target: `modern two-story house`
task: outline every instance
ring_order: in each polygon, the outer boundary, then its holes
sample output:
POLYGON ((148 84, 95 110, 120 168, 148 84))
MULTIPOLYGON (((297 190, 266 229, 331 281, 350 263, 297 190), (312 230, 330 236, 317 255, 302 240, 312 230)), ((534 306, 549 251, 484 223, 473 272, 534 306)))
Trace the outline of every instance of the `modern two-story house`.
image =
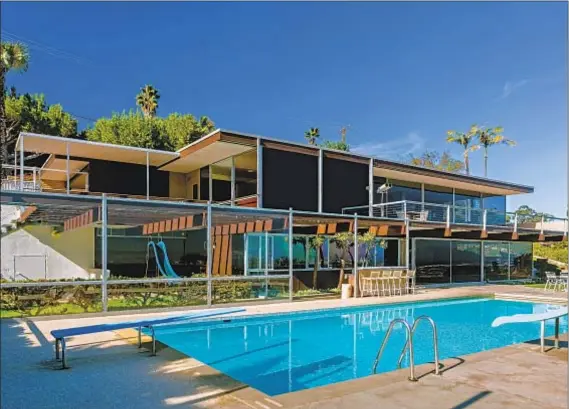
POLYGON ((25 204, 25 210, 20 217, 25 229, 78 265, 69 276, 76 276, 82 268, 87 276, 101 267, 101 218, 99 205, 86 204, 63 212, 44 210, 38 203, 74 197, 120 197, 132 201, 132 213, 109 210, 108 269, 115 275, 133 277, 168 274, 149 258, 160 257, 150 242, 163 241, 172 271, 183 277, 204 274, 209 245, 211 249, 213 275, 276 275, 288 272, 290 259, 298 286, 308 285, 315 261, 319 260, 318 286, 328 288, 337 285, 340 260, 344 260, 346 268, 407 267, 417 269, 417 283, 435 284, 523 279, 532 276, 532 242, 567 240, 567 224, 564 219, 556 229, 547 229, 547 220, 524 223, 506 209, 507 196, 533 193, 533 187, 431 169, 339 151, 225 130, 217 130, 175 152, 160 151, 42 135, 22 133, 16 147, 16 163, 2 166, 11 172, 2 182, 2 204, 25 204), (214 218, 215 227, 209 241, 205 229, 207 216, 200 207, 164 212, 153 210, 166 203, 213 203, 217 213, 239 214, 241 208, 247 218, 214 218), (334 238, 339 232, 374 235, 377 241, 344 251, 334 238), (26 152, 43 153, 46 161, 41 167, 23 167, 23 159, 26 152), (289 253, 289 214, 294 212, 292 258, 289 253), (310 242, 316 235, 324 237, 318 256, 310 242))

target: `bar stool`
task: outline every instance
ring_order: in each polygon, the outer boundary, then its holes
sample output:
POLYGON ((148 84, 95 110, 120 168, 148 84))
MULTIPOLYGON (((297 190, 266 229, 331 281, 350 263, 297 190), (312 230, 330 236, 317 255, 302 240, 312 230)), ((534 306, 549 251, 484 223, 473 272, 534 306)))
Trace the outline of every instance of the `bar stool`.
POLYGON ((382 276, 380 281, 382 286, 381 292, 383 296, 390 295, 391 295, 391 279, 393 272, 392 270, 385 270, 382 276), (388 292, 389 294, 386 293, 388 292))
POLYGON ((403 293, 401 292, 402 288, 401 283, 402 273, 404 273, 400 270, 397 270, 393 271, 392 277, 390 281, 392 286, 394 295, 395 295, 398 290, 400 295, 403 293))
POLYGON ((379 282, 382 280, 383 272, 382 270, 378 270, 376 271, 371 271, 370 274, 370 280, 373 288, 372 290, 375 295, 378 296, 380 295, 379 282))
POLYGON ((407 271, 405 288, 407 294, 411 293, 415 295, 415 286, 416 274, 416 270, 409 270, 407 271))

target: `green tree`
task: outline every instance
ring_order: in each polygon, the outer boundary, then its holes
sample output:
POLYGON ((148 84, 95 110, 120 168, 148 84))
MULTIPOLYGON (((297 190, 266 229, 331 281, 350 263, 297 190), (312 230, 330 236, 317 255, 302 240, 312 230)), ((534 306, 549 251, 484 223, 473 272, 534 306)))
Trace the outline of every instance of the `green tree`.
MULTIPOLYGON (((64 111, 63 107, 59 104, 47 104, 44 94, 36 94, 32 95, 28 94, 18 95, 13 92, 9 95, 5 96, 4 105, 6 116, 5 121, 6 125, 5 132, 2 143, 2 163, 13 163, 13 155, 8 152, 13 152, 18 137, 21 132, 28 132, 69 137, 77 137, 77 121, 68 113, 64 111)), ((39 154, 27 154, 25 160, 30 160, 39 156, 39 154)))
POLYGON ((506 138, 502 135, 503 131, 503 127, 496 127, 490 128, 482 126, 474 125, 471 128, 470 133, 476 136, 479 142, 468 149, 472 151, 484 149, 484 177, 487 177, 488 151, 489 148, 496 145, 501 145, 514 146, 516 145, 515 141, 506 138))
POLYGON ((160 97, 158 90, 151 85, 145 85, 136 96, 136 104, 139 106, 143 113, 144 117, 154 117, 156 114, 158 106, 158 101, 160 97))
POLYGON ((517 214, 518 224, 525 223, 530 223, 541 222, 542 218, 546 221, 552 219, 553 215, 547 213, 539 212, 532 208, 526 205, 522 205, 514 212, 517 214))
POLYGON ((7 163, 9 160, 9 147, 13 144, 12 135, 17 124, 6 116, 6 106, 5 101, 6 95, 5 76, 9 71, 20 72, 25 72, 29 64, 29 55, 28 48, 23 44, 15 42, 0 42, 0 94, 2 98, 0 102, 0 135, 1 155, 2 163, 7 163))
POLYGON ((410 154, 407 161, 409 164, 450 172, 460 173, 464 170, 464 165, 462 161, 455 159, 446 151, 441 154, 439 152, 427 150, 421 156, 415 157, 414 155, 410 154))
POLYGON ((318 271, 321 263, 322 257, 322 247, 325 242, 325 237, 321 235, 317 235, 312 237, 308 240, 308 244, 310 249, 314 249, 315 253, 315 259, 313 271, 313 281, 312 285, 313 289, 317 289, 317 285, 318 271))
POLYGON ((471 129, 469 132, 465 133, 454 131, 447 131, 447 143, 456 143, 462 146, 463 148, 464 167, 467 175, 471 174, 470 173, 469 160, 470 146, 475 135, 473 134, 471 129))
POLYGON ((331 240, 340 251, 340 272, 338 284, 339 289, 343 283, 345 274, 345 269, 346 255, 349 255, 353 262, 353 257, 351 253, 350 254, 350 249, 353 244, 353 234, 349 232, 341 232, 334 235, 331 240))
POLYGON ((201 117, 199 121, 192 114, 185 114, 173 113, 164 118, 160 117, 146 117, 139 112, 130 111, 121 113, 113 113, 110 118, 101 118, 90 128, 85 131, 88 140, 116 144, 174 151, 198 139, 214 130, 214 124, 208 117, 201 117))
POLYGON ((328 141, 328 140, 323 142, 321 146, 325 148, 332 149, 349 152, 350 148, 348 144, 342 141, 328 141))
POLYGON ((316 145, 317 141, 320 136, 319 128, 310 128, 309 130, 305 132, 305 137, 309 145, 316 145))

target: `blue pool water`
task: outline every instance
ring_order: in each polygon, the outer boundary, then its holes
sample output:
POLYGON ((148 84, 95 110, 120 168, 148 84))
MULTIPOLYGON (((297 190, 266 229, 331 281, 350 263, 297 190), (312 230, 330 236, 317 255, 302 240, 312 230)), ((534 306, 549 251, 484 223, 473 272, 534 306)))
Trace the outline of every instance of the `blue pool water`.
MULTIPOLYGON (((220 320, 163 327, 157 330, 157 339, 171 347, 269 395, 275 395, 324 385, 370 375, 374 359, 390 322, 396 318, 405 318, 410 323, 419 315, 429 315, 435 320, 439 334, 439 351, 441 359, 469 354, 539 338, 539 324, 518 324, 492 328, 490 323, 498 316, 539 312, 558 307, 543 304, 485 299, 479 298, 432 302, 411 303, 394 305, 337 309, 233 319, 227 323, 220 320)), ((433 362, 432 333, 428 322, 421 322, 415 334, 415 360, 417 364, 433 362)), ((405 341, 405 331, 400 327, 393 332, 377 371, 384 372, 396 369, 396 363, 405 341)), ((554 325, 552 320, 546 328, 547 335, 553 335, 554 325)), ((560 332, 567 333, 567 319, 563 318, 560 332)), ((404 367, 408 366, 408 357, 405 357, 404 367)))

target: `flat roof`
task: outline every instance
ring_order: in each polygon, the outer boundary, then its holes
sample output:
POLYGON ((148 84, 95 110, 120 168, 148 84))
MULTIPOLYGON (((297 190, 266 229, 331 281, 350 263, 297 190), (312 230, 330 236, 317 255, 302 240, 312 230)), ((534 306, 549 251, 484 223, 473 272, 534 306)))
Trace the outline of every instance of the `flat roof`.
POLYGON ((20 149, 20 142, 23 142, 23 151, 66 156, 68 147, 70 157, 77 157, 81 158, 106 160, 146 165, 147 153, 150 166, 159 166, 178 157, 180 153, 166 151, 91 141, 64 137, 47 135, 25 132, 21 132, 15 148, 17 153, 20 149))
MULTIPOLYGON (((24 137, 24 150, 57 155, 66 155, 68 145, 70 156, 74 157, 107 160, 145 165, 147 153, 150 165, 160 167, 163 171, 188 172, 219 161, 254 148, 257 143, 273 147, 287 147, 300 153, 316 155, 321 151, 330 157, 368 163, 372 159, 376 174, 392 179, 412 180, 428 184, 440 185, 440 178, 449 181, 448 186, 459 189, 481 191, 483 193, 501 195, 524 193, 533 193, 534 188, 530 186, 476 176, 461 174, 353 153, 301 143, 219 128, 174 152, 120 145, 24 132, 20 133, 20 138, 24 137)), ((15 150, 19 150, 19 142, 15 150)))

